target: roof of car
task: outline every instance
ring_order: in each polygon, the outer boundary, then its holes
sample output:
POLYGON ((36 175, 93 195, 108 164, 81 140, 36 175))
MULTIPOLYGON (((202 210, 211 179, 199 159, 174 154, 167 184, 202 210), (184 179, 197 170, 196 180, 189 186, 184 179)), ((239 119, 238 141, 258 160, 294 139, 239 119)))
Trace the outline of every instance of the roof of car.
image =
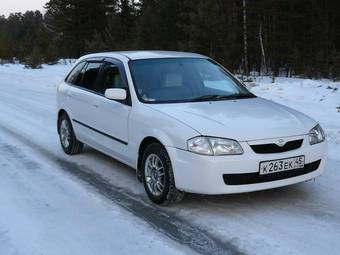
POLYGON ((194 53, 185 52, 169 51, 112 51, 114 52, 109 52, 97 53, 84 56, 83 58, 94 57, 103 57, 101 56, 112 57, 123 56, 131 60, 145 59, 164 58, 179 58, 183 57, 192 58, 207 58, 206 56, 194 53))

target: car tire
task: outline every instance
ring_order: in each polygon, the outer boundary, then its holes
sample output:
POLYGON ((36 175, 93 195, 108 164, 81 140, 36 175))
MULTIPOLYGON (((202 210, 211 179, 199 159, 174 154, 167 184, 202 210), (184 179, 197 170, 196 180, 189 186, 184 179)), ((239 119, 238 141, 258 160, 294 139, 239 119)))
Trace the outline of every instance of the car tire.
POLYGON ((58 130, 61 146, 63 150, 65 153, 70 155, 77 154, 81 152, 84 144, 78 140, 77 139, 74 132, 71 121, 66 113, 65 113, 60 116, 60 117, 58 121, 58 130))
POLYGON ((184 193, 176 189, 174 177, 171 162, 167 152, 161 144, 157 143, 153 143, 147 146, 143 154, 142 163, 142 177, 144 185, 145 190, 150 200, 157 204, 164 205, 171 203, 180 201, 183 197, 184 193))

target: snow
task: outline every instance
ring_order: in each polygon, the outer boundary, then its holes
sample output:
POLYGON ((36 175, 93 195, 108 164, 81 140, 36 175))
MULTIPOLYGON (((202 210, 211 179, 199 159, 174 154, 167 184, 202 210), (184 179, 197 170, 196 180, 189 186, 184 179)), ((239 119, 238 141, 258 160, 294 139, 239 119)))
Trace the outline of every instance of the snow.
MULTIPOLYGON (((55 125, 55 97, 56 87, 70 67, 71 61, 63 61, 56 65, 50 66, 44 65, 42 69, 35 70, 27 69, 20 65, 0 65, 0 247, 0 254, 128 254, 160 254, 187 254, 192 251, 164 235, 164 229, 160 230, 106 198, 87 183, 64 171, 58 160, 67 160, 89 169, 116 187, 124 189, 143 203, 148 203, 142 185, 137 181, 131 169, 87 147, 83 154, 71 157, 64 155, 59 145, 55 125)), ((340 83, 327 80, 312 80, 293 78, 277 78, 274 84, 269 77, 258 78, 251 91, 257 95, 291 107, 305 113, 318 121, 325 130, 329 144, 329 156, 325 173, 314 181, 273 190, 234 195, 214 196, 187 195, 183 202, 160 209, 169 215, 169 222, 172 214, 195 226, 206 231, 223 243, 247 254, 337 254, 340 249, 340 115, 338 108, 340 104, 340 83)))
POLYGON ((69 67, 64 65, 46 66, 42 69, 36 70, 25 69, 19 65, 0 66, 0 200, 0 255, 22 254, 27 255, 54 254, 58 255, 77 254, 141 254, 159 254, 160 249, 165 254, 187 254, 186 249, 153 229, 149 225, 118 206, 107 201, 79 182, 59 170, 50 162, 37 153, 36 149, 21 143, 14 137, 3 131, 4 124, 13 130, 18 129, 25 133, 28 138, 32 138, 48 147, 57 143, 56 132, 42 132, 42 128, 48 123, 51 128, 54 126, 55 86, 69 67))
POLYGON ((137 219, 117 206, 105 202, 92 195, 88 191, 65 176, 55 173, 48 164, 32 162, 32 156, 24 162, 26 155, 20 153, 20 147, 14 146, 14 141, 1 142, 0 147, 3 154, 0 158, 1 165, 0 192, 1 209, 0 216, 0 254, 54 254, 58 255, 63 254, 110 254, 116 253, 123 254, 136 254, 141 251, 150 254, 158 254, 155 249, 162 249, 165 254, 179 254, 180 250, 169 246, 170 242, 160 238, 158 233, 151 230, 149 226, 137 219), (22 158, 17 161, 17 157, 22 158))

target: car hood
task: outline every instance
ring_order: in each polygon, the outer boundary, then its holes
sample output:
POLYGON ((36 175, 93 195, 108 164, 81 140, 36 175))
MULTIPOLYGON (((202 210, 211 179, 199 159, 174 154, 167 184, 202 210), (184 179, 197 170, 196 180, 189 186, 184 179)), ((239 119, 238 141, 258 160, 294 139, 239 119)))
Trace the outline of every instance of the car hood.
POLYGON ((283 137, 307 134, 317 123, 306 115, 292 109, 265 99, 257 98, 204 102, 181 103, 165 104, 150 104, 149 106, 155 110, 174 118, 194 129, 202 135, 231 138, 240 141, 246 141, 271 138, 283 137))

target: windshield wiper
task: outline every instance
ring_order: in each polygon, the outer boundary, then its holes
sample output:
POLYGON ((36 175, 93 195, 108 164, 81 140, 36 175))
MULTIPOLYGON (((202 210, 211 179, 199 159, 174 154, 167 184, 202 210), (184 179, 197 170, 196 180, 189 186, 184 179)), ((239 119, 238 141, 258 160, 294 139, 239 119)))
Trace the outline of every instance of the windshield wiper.
POLYGON ((235 94, 233 95, 207 95, 201 96, 193 99, 191 100, 195 102, 202 101, 211 101, 227 99, 237 99, 248 98, 252 98, 256 96, 252 94, 235 94))
POLYGON ((239 99, 248 98, 252 98, 257 97, 253 94, 249 93, 250 94, 237 94, 230 97, 233 99, 239 99))
POLYGON ((194 101, 208 101, 213 100, 221 96, 222 95, 202 95, 204 96, 197 97, 191 100, 194 101))

